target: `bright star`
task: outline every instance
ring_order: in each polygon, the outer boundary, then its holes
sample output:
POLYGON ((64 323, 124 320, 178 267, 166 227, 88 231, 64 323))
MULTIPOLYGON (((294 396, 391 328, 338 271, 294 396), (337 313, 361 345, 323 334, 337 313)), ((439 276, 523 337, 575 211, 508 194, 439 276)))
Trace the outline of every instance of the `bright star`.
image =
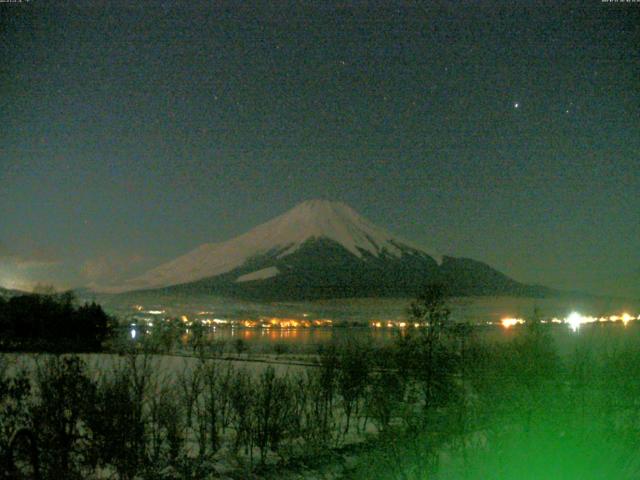
POLYGON ((519 102, 515 102, 514 104, 514 108, 518 109, 520 105, 519 102))

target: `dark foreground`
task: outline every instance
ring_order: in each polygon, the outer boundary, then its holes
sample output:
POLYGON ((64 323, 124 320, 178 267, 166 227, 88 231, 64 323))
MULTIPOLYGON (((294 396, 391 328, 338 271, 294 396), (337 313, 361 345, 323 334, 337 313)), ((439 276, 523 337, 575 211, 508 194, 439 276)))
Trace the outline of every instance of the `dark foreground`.
POLYGON ((535 323, 519 329, 512 338, 499 342, 478 339, 473 329, 447 326, 444 316, 426 328, 382 346, 352 339, 326 345, 318 354, 308 357, 314 366, 286 370, 280 366, 241 367, 219 359, 195 358, 173 374, 153 367, 157 357, 135 350, 97 369, 74 355, 38 357, 33 368, 2 368, 0 380, 0 454, 3 478, 36 478, 50 479, 71 478, 174 478, 179 479, 224 478, 537 479, 637 478, 640 473, 640 379, 637 374, 640 352, 635 342, 594 343, 617 327, 634 336, 637 325, 596 325, 588 328, 571 353, 559 355, 548 326, 535 323))

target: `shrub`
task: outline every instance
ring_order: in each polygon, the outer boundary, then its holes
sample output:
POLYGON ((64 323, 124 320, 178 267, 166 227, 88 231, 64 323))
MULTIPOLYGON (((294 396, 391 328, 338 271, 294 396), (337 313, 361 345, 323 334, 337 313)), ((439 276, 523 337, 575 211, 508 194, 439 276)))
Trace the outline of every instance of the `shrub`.
POLYGON ((93 407, 88 423, 93 435, 94 456, 98 465, 112 465, 122 479, 132 479, 148 465, 148 439, 149 421, 146 409, 149 398, 157 398, 150 387, 151 373, 148 356, 129 355, 124 363, 115 368, 113 375, 103 377, 97 387, 93 407))
POLYGON ((19 430, 29 425, 29 408, 31 392, 31 385, 27 372, 21 371, 11 378, 6 376, 7 365, 2 357, 0 357, 0 479, 8 476, 15 459, 11 441, 19 430))
POLYGON ((255 400, 253 404, 253 417, 255 421, 255 442, 260 451, 261 463, 264 463, 266 454, 269 448, 274 452, 278 452, 281 443, 290 430, 291 416, 294 411, 292 389, 287 378, 277 377, 273 367, 269 366, 260 376, 255 389, 255 400))
POLYGON ((62 478, 83 478, 91 467, 88 430, 86 421, 95 399, 96 385, 86 374, 86 365, 77 356, 63 357, 54 356, 49 358, 37 368, 36 381, 40 399, 32 408, 31 413, 32 428, 37 435, 43 474, 45 478, 57 479, 62 478))

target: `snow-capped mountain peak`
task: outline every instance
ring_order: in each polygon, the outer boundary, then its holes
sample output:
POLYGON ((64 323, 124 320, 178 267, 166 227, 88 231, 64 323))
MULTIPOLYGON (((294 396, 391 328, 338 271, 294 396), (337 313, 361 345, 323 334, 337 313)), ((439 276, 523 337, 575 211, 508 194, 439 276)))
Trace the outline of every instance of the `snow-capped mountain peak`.
MULTIPOLYGON (((378 257, 383 254, 387 256, 400 257, 406 248, 424 252, 420 248, 394 236, 370 222, 344 203, 324 200, 310 200, 302 203, 285 213, 233 239, 224 242, 204 244, 188 253, 157 267, 142 275, 125 283, 118 291, 158 288, 190 282, 223 274, 242 266, 248 261, 262 255, 270 254, 281 258, 294 252, 310 239, 326 239, 336 242, 357 257, 362 258, 365 253, 378 257)), ((278 270, 269 270, 269 274, 276 275, 278 270)))
POLYGON ((522 284, 482 262, 467 258, 437 257, 422 249, 392 235, 369 221, 343 203, 321 200, 312 200, 300 204, 287 212, 233 239, 224 242, 205 244, 184 255, 157 267, 115 289, 101 289, 113 293, 137 290, 150 290, 150 294, 169 293, 188 295, 199 294, 267 300, 289 300, 387 296, 412 297, 427 283, 443 283, 454 295, 491 295, 548 296, 554 292, 544 287, 522 284))
POLYGON ((400 251, 394 243, 409 244, 396 238, 367 220, 350 207, 343 203, 324 200, 309 200, 298 205, 284 214, 262 225, 238 238, 259 236, 265 239, 270 247, 274 245, 290 245, 280 256, 290 253, 310 238, 327 238, 340 244, 356 256, 361 257, 362 251, 366 251, 377 257, 384 248, 390 254, 400 255, 400 251))

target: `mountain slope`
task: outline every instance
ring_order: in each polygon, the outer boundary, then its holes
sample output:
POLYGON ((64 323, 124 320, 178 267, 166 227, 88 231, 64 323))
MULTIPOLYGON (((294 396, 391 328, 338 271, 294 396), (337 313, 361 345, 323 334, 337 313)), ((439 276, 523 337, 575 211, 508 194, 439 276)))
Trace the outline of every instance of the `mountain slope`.
POLYGON ((361 258, 365 255, 378 256, 382 255, 399 257, 405 249, 418 249, 407 242, 396 238, 362 217, 348 206, 342 203, 319 200, 311 200, 300 204, 288 212, 231 240, 220 243, 205 244, 186 254, 156 268, 122 285, 124 290, 136 290, 163 287, 185 283, 224 274, 246 265, 257 266, 267 260, 280 259, 293 253, 311 238, 323 238, 331 240, 339 244, 355 257, 361 258))
POLYGON ((345 204, 319 200, 313 200, 302 203, 286 213, 240 236, 226 242, 203 245, 126 283, 119 291, 160 289, 167 292, 194 293, 212 293, 232 296, 268 299, 296 299, 414 295, 425 283, 438 282, 448 284, 453 294, 472 295, 506 294, 542 296, 548 293, 547 289, 521 284, 484 264, 473 260, 448 257, 439 258, 408 242, 392 235, 368 221, 345 204))

